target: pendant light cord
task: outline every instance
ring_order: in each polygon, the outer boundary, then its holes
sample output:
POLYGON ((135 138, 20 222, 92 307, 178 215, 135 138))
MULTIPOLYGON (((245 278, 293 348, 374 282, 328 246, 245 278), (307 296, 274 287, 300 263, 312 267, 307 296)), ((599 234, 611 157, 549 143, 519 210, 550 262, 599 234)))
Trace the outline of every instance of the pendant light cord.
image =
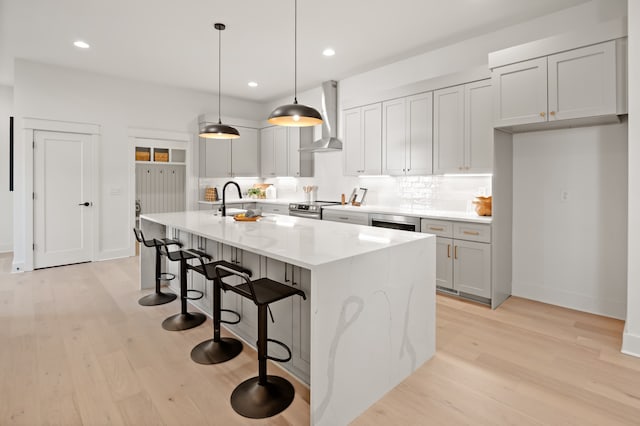
POLYGON ((219 31, 219 61, 218 65, 219 65, 218 84, 218 88, 219 114, 219 119, 218 124, 221 124, 221 34, 222 30, 220 28, 219 31))
POLYGON ((297 97, 297 0, 294 0, 294 104, 298 104, 297 97))

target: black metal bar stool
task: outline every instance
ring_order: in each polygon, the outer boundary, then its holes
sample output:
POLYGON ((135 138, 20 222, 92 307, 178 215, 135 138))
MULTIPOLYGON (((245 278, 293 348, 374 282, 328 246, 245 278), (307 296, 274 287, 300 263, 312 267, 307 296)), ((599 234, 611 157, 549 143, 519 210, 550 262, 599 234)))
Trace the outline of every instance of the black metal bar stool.
MULTIPOLYGON (((220 334, 221 328, 221 323, 232 324, 236 324, 240 322, 240 314, 232 310, 222 309, 221 304, 221 287, 215 271, 216 266, 224 266, 228 268, 252 276, 251 271, 233 263, 223 260, 205 263, 203 259, 199 257, 200 265, 187 265, 188 268, 203 275, 208 280, 213 281, 213 338, 202 342, 193 348, 191 352, 191 357, 194 362, 201 364, 215 364, 227 361, 238 355, 242 350, 243 346, 241 342, 234 338, 221 338, 220 334), (221 317, 222 312, 228 312, 236 315, 237 319, 233 321, 223 320, 221 317)), ((220 274, 223 278, 231 274, 222 270, 220 274)))
POLYGON ((168 273, 162 273, 161 268, 161 253, 159 249, 161 242, 167 245, 177 245, 182 248, 182 244, 178 241, 169 239, 153 239, 149 240, 145 239, 141 230, 134 228, 133 229, 136 240, 145 246, 151 248, 155 248, 156 255, 155 258, 155 293, 150 294, 139 299, 138 304, 145 306, 154 306, 168 303, 176 299, 177 295, 173 293, 163 293, 161 290, 161 282, 175 279, 175 275, 168 273))
POLYGON ((170 316, 163 321, 162 326, 165 330, 172 331, 178 331, 193 328, 201 324, 206 320, 206 316, 199 312, 187 312, 187 300, 200 300, 205 295, 201 291, 187 288, 187 260, 203 257, 211 260, 211 256, 203 252, 196 250, 182 250, 169 251, 168 245, 162 243, 159 248, 162 254, 166 256, 171 261, 176 261, 180 262, 180 287, 181 309, 180 313, 170 316), (189 293, 196 293, 197 296, 189 296, 189 293))
POLYGON ((230 290, 253 301, 258 306, 258 339, 257 343, 259 368, 259 375, 244 381, 235 388, 231 396, 231 404, 234 410, 241 415, 250 418, 265 418, 273 416, 286 409, 292 403, 295 393, 293 386, 289 381, 279 376, 267 375, 267 359, 285 363, 291 359, 291 350, 283 343, 267 337, 267 312, 269 304, 298 294, 306 300, 305 292, 267 278, 262 278, 252 281, 248 275, 218 264, 215 268, 216 275, 220 284, 225 291, 230 290), (267 355, 267 342, 277 343, 288 352, 288 358, 278 358, 267 355), (230 275, 240 276, 244 282, 235 286, 223 282, 223 275, 226 271, 230 275))

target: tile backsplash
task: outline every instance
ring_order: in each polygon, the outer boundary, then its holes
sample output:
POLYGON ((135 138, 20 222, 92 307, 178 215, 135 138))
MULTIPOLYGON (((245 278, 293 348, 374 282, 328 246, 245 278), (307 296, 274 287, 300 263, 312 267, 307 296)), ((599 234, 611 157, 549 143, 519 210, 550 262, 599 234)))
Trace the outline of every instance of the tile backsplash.
MULTIPOLYGON (((373 177, 360 177, 340 176, 329 179, 325 177, 303 178, 274 178, 270 179, 240 178, 233 179, 241 186, 243 193, 255 183, 263 182, 275 184, 278 198, 290 200, 304 200, 302 187, 306 185, 318 185, 318 200, 339 201, 342 192, 348 197, 353 188, 368 188, 365 204, 372 205, 384 205, 431 210, 460 211, 473 212, 472 200, 478 195, 491 195, 491 175, 457 175, 455 176, 420 176, 398 177, 383 176, 373 177)), ((227 179, 201 178, 199 191, 200 199, 204 199, 204 191, 207 186, 216 186, 220 192, 227 179)), ((235 199, 235 190, 228 194, 235 199)))

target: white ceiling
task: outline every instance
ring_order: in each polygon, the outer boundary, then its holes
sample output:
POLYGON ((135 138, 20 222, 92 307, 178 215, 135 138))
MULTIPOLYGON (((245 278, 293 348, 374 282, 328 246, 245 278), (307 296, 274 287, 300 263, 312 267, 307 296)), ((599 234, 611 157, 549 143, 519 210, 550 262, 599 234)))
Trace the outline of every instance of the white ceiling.
MULTIPOLYGON (((15 57, 181 87, 217 92, 217 31, 211 26, 215 22, 224 22, 228 29, 222 33, 222 94, 258 101, 272 100, 293 93, 293 0, 0 0, 0 84, 13 85, 13 61, 15 57), (91 49, 81 50, 71 44, 77 38, 91 43, 91 49), (259 87, 251 90, 246 84, 251 80, 258 81, 259 87)), ((588 0, 298 0, 298 76, 300 89, 310 88, 327 79, 340 79, 424 51, 583 3, 588 0), (338 52, 331 58, 324 57, 320 52, 329 45, 338 52)))

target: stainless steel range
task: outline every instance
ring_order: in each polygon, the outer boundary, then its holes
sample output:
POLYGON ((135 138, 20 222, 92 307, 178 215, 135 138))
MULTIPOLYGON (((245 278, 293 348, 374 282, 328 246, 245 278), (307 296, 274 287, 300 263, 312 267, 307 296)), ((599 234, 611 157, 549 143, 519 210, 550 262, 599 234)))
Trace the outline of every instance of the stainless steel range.
POLYGON ((322 217, 322 208, 325 206, 341 204, 339 202, 319 201, 309 202, 293 203, 289 204, 289 215, 294 216, 320 220, 322 217))

